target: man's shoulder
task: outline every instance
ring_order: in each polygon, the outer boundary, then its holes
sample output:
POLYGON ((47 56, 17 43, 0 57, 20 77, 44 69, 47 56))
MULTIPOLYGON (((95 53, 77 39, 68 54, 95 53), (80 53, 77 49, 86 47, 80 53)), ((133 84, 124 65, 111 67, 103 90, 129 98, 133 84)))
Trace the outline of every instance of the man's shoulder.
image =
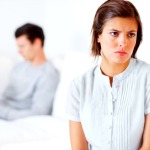
POLYGON ((52 61, 46 61, 40 68, 39 66, 39 70, 41 77, 42 75, 43 80, 45 78, 49 80, 49 79, 52 80, 50 79, 55 79, 56 81, 57 77, 58 79, 60 75, 58 71, 51 62, 52 61))
POLYGON ((49 59, 48 62, 47 60, 41 69, 43 72, 44 72, 50 73, 55 72, 53 73, 58 72, 54 65, 53 64, 49 59))
POLYGON ((13 70, 17 70, 27 65, 29 63, 25 61, 20 61, 22 62, 17 62, 13 68, 13 70))

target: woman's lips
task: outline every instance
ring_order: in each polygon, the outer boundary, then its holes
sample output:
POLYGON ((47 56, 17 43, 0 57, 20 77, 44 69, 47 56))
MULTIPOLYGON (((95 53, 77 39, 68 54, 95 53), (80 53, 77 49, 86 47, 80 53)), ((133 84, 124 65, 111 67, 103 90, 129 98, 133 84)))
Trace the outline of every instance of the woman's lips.
POLYGON ((117 51, 114 53, 121 55, 119 56, 123 56, 127 54, 126 52, 122 51, 117 51))

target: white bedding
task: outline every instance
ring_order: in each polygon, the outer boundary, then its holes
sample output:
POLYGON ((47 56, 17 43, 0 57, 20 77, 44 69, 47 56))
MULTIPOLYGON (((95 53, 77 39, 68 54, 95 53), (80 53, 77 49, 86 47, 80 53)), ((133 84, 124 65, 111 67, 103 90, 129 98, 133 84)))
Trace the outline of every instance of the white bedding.
POLYGON ((21 150, 25 149, 30 150, 36 149, 37 150, 41 149, 48 150, 58 150, 62 149, 66 150, 70 150, 69 132, 68 127, 68 121, 64 120, 62 120, 49 116, 31 116, 33 117, 29 117, 13 121, 8 121, 0 120, 0 150, 21 150))

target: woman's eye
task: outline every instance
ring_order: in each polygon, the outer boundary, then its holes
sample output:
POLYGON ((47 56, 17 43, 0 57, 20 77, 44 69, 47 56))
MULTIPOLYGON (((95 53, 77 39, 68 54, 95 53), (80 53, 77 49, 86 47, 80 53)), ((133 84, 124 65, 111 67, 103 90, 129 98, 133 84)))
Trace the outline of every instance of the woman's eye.
POLYGON ((118 32, 110 32, 110 35, 113 36, 117 36, 118 34, 118 32))
POLYGON ((129 33, 128 36, 131 37, 135 37, 136 34, 134 33, 129 33))

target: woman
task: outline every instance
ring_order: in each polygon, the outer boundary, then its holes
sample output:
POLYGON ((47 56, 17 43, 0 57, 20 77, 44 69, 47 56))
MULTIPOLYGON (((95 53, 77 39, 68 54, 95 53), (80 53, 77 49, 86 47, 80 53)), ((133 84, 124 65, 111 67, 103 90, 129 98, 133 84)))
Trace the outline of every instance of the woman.
POLYGON ((70 133, 72 150, 144 150, 150 150, 150 65, 136 58, 136 53, 142 40, 142 26, 139 14, 135 7, 131 2, 122 0, 108 0, 100 6, 96 12, 92 28, 92 54, 96 57, 101 55, 102 60, 100 66, 95 67, 73 81, 70 87, 68 96, 67 111, 69 115, 70 125, 70 133))

